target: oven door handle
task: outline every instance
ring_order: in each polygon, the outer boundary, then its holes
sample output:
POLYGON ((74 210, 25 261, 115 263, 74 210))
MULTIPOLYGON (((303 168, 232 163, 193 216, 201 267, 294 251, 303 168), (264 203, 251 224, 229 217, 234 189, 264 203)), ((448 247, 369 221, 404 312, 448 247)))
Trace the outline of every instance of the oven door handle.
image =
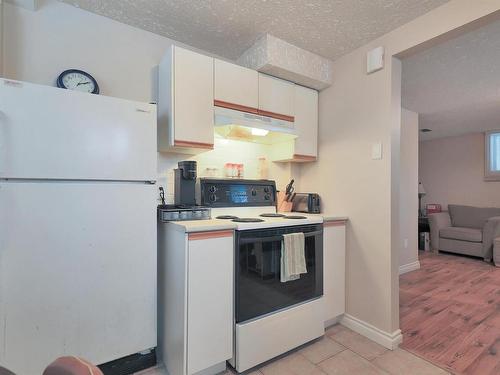
MULTIPOLYGON (((278 235, 276 236, 260 237, 244 238, 240 238, 238 242, 241 244, 255 243, 268 242, 279 241, 283 240, 283 235, 278 235)), ((318 231, 304 233, 304 237, 306 238, 323 234, 323 229, 318 231)))

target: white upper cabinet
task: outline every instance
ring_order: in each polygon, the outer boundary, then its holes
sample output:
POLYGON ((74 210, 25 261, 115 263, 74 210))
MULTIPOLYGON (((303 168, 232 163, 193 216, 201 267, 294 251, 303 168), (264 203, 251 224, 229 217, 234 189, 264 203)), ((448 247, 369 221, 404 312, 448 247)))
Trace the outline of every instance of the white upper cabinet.
POLYGON ((159 66, 158 105, 158 151, 171 151, 193 153, 213 149, 214 139, 214 117, 213 113, 214 97, 214 59, 173 45, 162 60, 159 66))
POLYGON ((294 91, 295 121, 295 126, 298 137, 295 141, 295 148, 294 150, 295 158, 299 158, 302 156, 312 157, 317 158, 318 120, 318 91, 298 85, 295 85, 294 91))
POLYGON ((294 115, 294 88, 295 84, 284 80, 260 73, 258 73, 259 77, 259 109, 262 111, 270 112, 281 115, 293 117, 294 115))
POLYGON ((215 59, 214 66, 215 92, 215 100, 225 102, 220 104, 223 106, 234 105, 249 107, 257 110, 259 103, 259 81, 258 72, 241 66, 226 62, 221 60, 215 59))
POLYGON ((294 122, 298 138, 292 141, 276 143, 272 151, 271 160, 286 162, 307 162, 316 160, 318 151, 317 139, 318 133, 318 92, 308 88, 231 63, 213 58, 178 47, 173 45, 167 52, 159 66, 158 101, 158 151, 193 154, 214 149, 214 106, 223 107, 288 121, 294 122))
POLYGON ((294 85, 294 124, 297 135, 297 139, 287 142, 285 142, 274 145, 271 152, 271 160, 278 162, 311 162, 317 160, 318 145, 317 141, 318 135, 318 91, 297 85, 294 85))

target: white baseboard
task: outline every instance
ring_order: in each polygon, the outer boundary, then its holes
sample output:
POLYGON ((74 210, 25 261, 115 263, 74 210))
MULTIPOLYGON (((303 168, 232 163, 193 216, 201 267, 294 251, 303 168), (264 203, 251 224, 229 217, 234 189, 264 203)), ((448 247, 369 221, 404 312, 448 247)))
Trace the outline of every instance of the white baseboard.
POLYGON ((417 261, 403 265, 402 264, 399 268, 399 275, 405 274, 405 273, 420 269, 420 263, 417 259, 417 261))
POLYGON ((402 342, 403 337, 400 328, 392 333, 385 332, 368 323, 358 319, 348 314, 344 314, 344 315, 340 323, 344 326, 391 350, 396 349, 402 342))
POLYGON ((343 316, 343 314, 336 317, 325 322, 324 327, 325 325, 325 330, 332 326, 337 324, 340 323, 341 320, 343 316))

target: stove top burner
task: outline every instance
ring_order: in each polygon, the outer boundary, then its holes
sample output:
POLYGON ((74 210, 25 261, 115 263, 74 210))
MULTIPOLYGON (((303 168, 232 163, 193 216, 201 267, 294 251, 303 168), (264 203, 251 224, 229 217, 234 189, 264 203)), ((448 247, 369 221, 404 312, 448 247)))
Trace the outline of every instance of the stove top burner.
POLYGON ((238 219, 238 217, 237 216, 229 215, 220 215, 222 216, 217 216, 216 219, 238 219))
POLYGON ((299 215, 287 215, 289 216, 284 216, 285 219, 307 219, 307 217, 299 215))
POLYGON ((264 221, 263 219, 253 218, 236 218, 231 221, 235 222, 248 223, 258 222, 262 222, 264 221))
POLYGON ((272 213, 266 213, 258 215, 261 217, 268 217, 272 218, 275 217, 273 218, 285 217, 285 215, 284 214, 272 213))

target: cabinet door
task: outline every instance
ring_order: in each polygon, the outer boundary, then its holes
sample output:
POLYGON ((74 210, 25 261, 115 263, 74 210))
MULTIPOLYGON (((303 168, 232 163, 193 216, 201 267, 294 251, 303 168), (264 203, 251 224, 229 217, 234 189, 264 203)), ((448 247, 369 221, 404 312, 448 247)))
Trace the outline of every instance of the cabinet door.
POLYGON ((233 231, 219 231, 221 232, 190 233, 188 246, 189 250, 188 281, 188 327, 187 364, 188 374, 192 374, 232 358, 233 338, 233 286, 234 282, 233 269, 233 231))
POLYGON ((195 147, 200 146, 213 147, 214 139, 214 130, 213 93, 214 89, 213 80, 213 58, 174 46, 175 49, 173 62, 174 68, 174 146, 183 147, 195 147))
POLYGON ((297 85, 295 85, 294 95, 295 99, 295 126, 298 136, 298 137, 295 141, 294 158, 298 158, 306 156, 313 157, 317 157, 318 118, 318 91, 297 85))
POLYGON ((294 116, 294 83, 279 79, 274 77, 259 73, 259 109, 263 111, 271 112, 275 114, 290 116, 294 116))
POLYGON ((336 222, 326 222, 324 225, 324 289, 325 311, 325 322, 331 321, 345 312, 345 224, 336 222))
POLYGON ((230 104, 238 105, 258 109, 258 72, 244 67, 226 62, 221 60, 215 59, 214 65, 215 75, 215 99, 230 104))

